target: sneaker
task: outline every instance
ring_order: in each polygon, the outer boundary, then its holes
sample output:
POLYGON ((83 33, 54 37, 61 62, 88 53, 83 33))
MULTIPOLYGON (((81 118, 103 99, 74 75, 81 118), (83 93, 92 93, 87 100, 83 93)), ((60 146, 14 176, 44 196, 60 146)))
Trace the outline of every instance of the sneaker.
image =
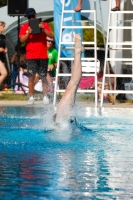
POLYGON ((34 97, 30 97, 28 101, 28 104, 31 104, 29 105, 34 104, 35 100, 34 97))
POLYGON ((49 98, 46 96, 44 96, 43 100, 43 104, 49 104, 49 98))

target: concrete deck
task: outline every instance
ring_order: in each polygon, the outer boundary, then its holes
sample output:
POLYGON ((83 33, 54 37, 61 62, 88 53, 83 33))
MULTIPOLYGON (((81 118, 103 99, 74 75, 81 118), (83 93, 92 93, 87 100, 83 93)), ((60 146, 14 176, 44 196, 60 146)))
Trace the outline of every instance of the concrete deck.
MULTIPOLYGON (((30 106, 39 107, 46 106, 48 105, 44 105, 42 101, 36 101, 34 105, 27 105, 27 101, 12 101, 14 100, 10 101, 4 100, 5 101, 1 100, 0 101, 0 106, 23 106, 27 107, 25 106, 30 106)), ((133 103, 115 103, 115 105, 112 105, 112 103, 105 103, 104 102, 103 107, 112 108, 133 108, 133 103)), ((95 107, 94 103, 80 102, 77 104, 84 105, 86 107, 95 107)), ((98 107, 100 107, 100 104, 98 104, 98 107)))

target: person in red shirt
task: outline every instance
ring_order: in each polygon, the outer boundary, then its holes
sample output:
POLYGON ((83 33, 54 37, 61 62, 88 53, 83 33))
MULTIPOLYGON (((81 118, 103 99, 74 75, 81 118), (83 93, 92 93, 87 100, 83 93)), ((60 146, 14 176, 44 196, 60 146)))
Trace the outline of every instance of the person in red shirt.
MULTIPOLYGON (((34 86, 35 78, 36 74, 38 74, 42 81, 43 92, 44 94, 43 103, 45 104, 49 103, 49 100, 47 96, 46 85, 48 84, 47 81, 46 77, 47 77, 48 62, 47 47, 46 37, 49 36, 47 37, 53 38, 53 34, 49 26, 46 22, 41 22, 38 27, 42 29, 42 33, 32 34, 32 30, 28 23, 23 24, 20 28, 19 36, 21 44, 22 43, 26 43, 26 62, 27 68, 29 75, 29 84, 28 82, 29 88, 29 93, 30 97, 28 101, 28 104, 34 104, 34 96, 33 98, 34 92, 34 86)), ((25 13, 28 20, 32 20, 36 18, 36 12, 34 8, 28 8, 25 13)))

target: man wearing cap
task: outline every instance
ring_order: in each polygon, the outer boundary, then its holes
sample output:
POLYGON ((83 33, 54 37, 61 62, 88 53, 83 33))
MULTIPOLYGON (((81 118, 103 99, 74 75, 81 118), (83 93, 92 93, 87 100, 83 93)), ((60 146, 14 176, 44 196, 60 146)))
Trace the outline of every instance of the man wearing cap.
MULTIPOLYGON (((29 23, 26 23, 21 26, 19 35, 21 43, 27 42, 26 43, 26 62, 28 71, 30 75, 29 78, 29 93, 30 97, 28 101, 28 104, 34 104, 34 99, 33 94, 34 96, 34 88, 35 76, 37 73, 40 77, 42 81, 43 92, 44 94, 43 102, 44 104, 48 104, 49 102, 49 100, 47 96, 46 86, 47 84, 47 73, 48 63, 47 46, 46 37, 53 38, 53 34, 49 26, 46 22, 42 22, 37 26, 42 29, 42 33, 32 34, 32 30, 29 25, 29 23)), ((28 8, 25 13, 27 18, 30 20, 35 19, 36 17, 36 13, 35 9, 31 8, 28 8)))

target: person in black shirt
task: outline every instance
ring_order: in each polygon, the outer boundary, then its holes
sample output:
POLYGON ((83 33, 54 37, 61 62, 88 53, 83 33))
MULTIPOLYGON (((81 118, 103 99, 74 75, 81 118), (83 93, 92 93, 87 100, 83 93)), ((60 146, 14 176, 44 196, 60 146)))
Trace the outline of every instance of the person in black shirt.
POLYGON ((5 64, 5 53, 7 53, 7 50, 5 42, 5 36, 2 34, 5 30, 5 22, 0 21, 0 86, 4 80, 5 79, 7 75, 7 71, 4 62, 5 64))

